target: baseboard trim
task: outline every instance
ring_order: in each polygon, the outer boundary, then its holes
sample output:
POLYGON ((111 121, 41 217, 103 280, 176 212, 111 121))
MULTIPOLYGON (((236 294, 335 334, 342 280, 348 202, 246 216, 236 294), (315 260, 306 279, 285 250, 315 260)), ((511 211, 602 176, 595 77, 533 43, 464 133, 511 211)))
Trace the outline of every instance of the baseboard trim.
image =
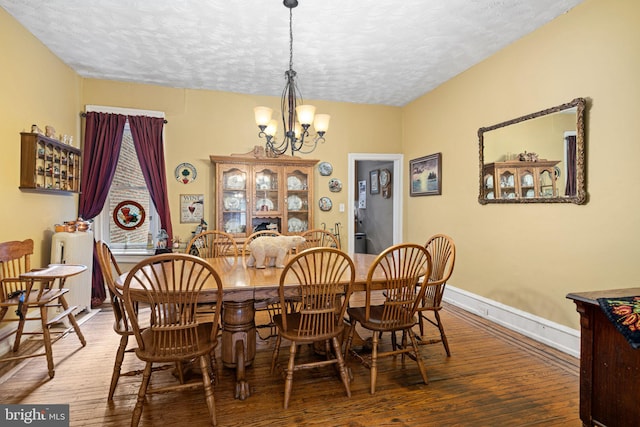
POLYGON ((452 286, 446 285, 443 301, 463 309, 528 337, 577 358, 580 356, 580 331, 570 328, 523 311, 452 286))

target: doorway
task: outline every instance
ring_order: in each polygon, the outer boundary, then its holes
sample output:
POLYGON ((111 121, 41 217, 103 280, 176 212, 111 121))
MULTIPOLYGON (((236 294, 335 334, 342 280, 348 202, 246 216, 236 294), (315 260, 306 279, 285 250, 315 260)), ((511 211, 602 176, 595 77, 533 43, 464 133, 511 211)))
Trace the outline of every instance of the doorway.
MULTIPOLYGON (((347 221, 348 245, 349 254, 355 251, 355 233, 360 231, 356 228, 359 212, 362 217, 363 210, 358 207, 358 181, 366 180, 366 197, 383 197, 379 194, 370 195, 370 184, 368 171, 366 171, 366 178, 363 178, 361 166, 381 164, 390 164, 388 168, 391 172, 391 221, 387 215, 385 219, 388 223, 389 230, 384 230, 388 233, 381 233, 375 229, 379 227, 369 227, 366 231, 366 241, 376 242, 376 246, 390 245, 400 243, 402 239, 402 205, 403 183, 403 154, 352 153, 348 155, 348 217, 347 221), (383 234, 390 235, 390 242, 378 239, 383 234)), ((375 219, 375 210, 365 211, 369 222, 374 224, 381 222, 380 218, 375 219)))

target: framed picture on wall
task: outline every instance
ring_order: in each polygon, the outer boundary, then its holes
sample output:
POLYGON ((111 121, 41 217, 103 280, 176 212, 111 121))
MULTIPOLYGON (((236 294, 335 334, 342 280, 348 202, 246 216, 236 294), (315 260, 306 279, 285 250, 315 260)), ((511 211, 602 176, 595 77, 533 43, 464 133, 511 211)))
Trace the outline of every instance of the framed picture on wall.
POLYGON ((203 218, 204 196, 203 194, 180 194, 180 223, 200 223, 203 218))
POLYGON ((437 153, 410 160, 410 196, 418 196, 441 195, 442 179, 441 153, 437 153))
POLYGON ((376 169, 369 172, 370 178, 370 194, 379 194, 380 190, 379 183, 379 170, 376 169))

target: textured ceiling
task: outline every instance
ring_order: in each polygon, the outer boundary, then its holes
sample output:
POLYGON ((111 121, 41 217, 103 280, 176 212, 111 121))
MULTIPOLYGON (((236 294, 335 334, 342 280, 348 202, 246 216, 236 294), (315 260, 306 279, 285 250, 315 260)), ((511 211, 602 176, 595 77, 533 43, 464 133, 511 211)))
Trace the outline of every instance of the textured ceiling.
MULTIPOLYGON (((280 0, 182 0, 0 0, 0 5, 40 40, 56 55, 83 77, 155 84, 182 88, 209 89, 249 94, 280 96, 284 85, 284 73, 289 63, 289 11, 280 0)), ((293 68, 298 72, 298 86, 306 99, 315 99, 401 106, 429 91, 579 4, 581 0, 301 0, 299 6, 293 9, 293 68)))

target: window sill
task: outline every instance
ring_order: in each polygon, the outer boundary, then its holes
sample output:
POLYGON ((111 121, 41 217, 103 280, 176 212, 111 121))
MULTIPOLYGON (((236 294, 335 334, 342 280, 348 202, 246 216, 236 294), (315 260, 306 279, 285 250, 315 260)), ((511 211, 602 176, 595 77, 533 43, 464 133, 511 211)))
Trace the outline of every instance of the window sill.
POLYGON ((155 254, 155 249, 119 249, 114 249, 113 254, 116 259, 117 263, 130 264, 134 264, 139 262, 155 254))

